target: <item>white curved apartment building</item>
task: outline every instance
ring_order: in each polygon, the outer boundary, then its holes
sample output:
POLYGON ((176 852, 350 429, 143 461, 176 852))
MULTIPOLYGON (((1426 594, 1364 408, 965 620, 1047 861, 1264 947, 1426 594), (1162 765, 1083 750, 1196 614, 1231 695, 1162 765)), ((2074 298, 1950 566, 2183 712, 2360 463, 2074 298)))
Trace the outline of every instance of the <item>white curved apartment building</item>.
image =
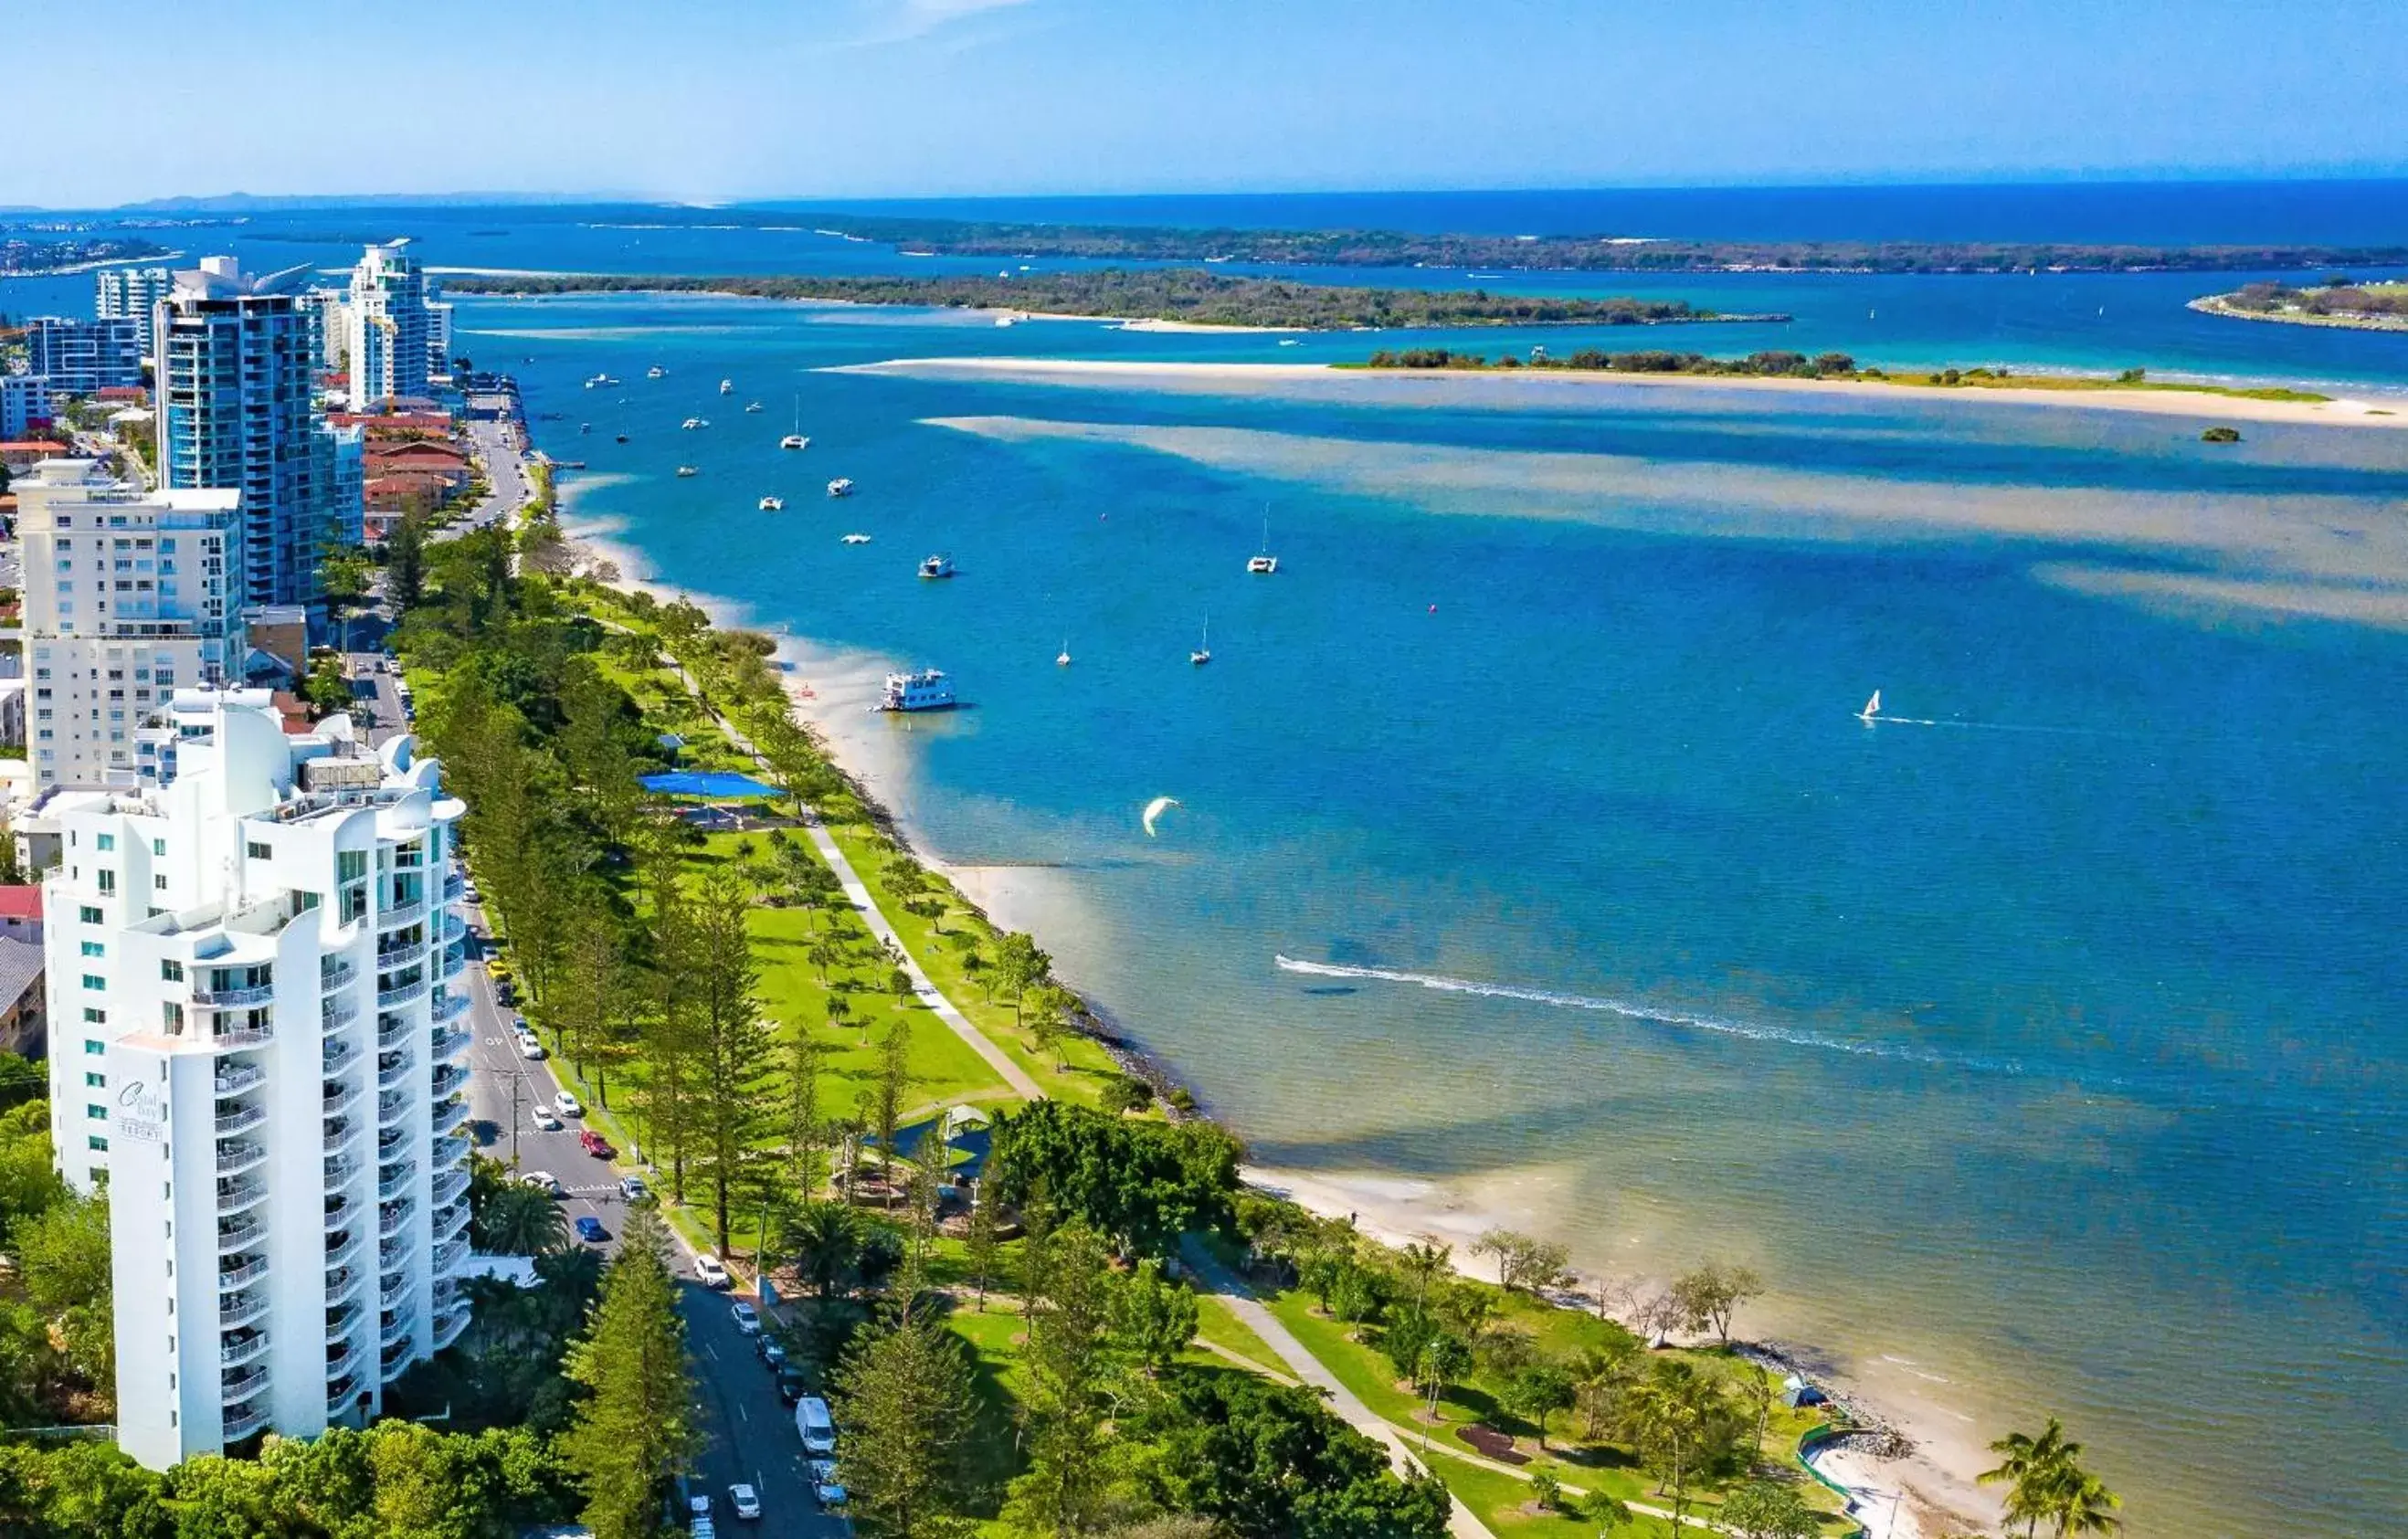
POLYGON ((468 1259, 466 1055, 464 925, 454 912, 453 829, 465 809, 405 736, 371 752, 338 717, 314 736, 287 736, 265 691, 183 691, 168 705, 174 754, 143 791, 61 792, 45 808, 59 829, 63 862, 47 876, 50 1006, 59 1013, 51 1062, 53 1127, 63 1175, 79 1190, 106 1182, 111 1196, 119 1444, 142 1464, 161 1469, 266 1429, 303 1437, 375 1413, 385 1383, 459 1335, 468 1317, 455 1279, 468 1259))

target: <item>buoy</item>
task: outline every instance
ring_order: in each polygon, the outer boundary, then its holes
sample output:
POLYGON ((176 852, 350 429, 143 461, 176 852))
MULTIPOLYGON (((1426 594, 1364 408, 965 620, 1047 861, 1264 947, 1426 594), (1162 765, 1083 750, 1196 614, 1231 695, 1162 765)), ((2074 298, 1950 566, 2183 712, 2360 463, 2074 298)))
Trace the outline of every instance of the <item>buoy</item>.
POLYGON ((1428 605, 1428 613, 1435 614, 1438 610, 1438 606, 1435 603, 1428 605))

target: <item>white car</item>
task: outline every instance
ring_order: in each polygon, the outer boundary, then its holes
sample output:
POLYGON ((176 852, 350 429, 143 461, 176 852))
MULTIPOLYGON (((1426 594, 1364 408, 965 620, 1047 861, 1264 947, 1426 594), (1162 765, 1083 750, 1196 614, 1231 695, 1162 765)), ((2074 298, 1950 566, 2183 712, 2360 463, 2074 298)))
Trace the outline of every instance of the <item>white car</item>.
POLYGON ((752 1485, 739 1483, 730 1487, 728 1491, 733 1516, 743 1520, 758 1520, 762 1515, 762 1508, 758 1495, 752 1485))
POLYGON ((732 1304, 730 1314, 740 1333, 750 1336, 758 1334, 762 1326, 757 1312, 750 1303, 738 1300, 732 1304))
POLYGON ((555 1094, 554 1105, 561 1116, 569 1118, 581 1117, 583 1110, 581 1104, 576 1096, 565 1089, 555 1094))
POLYGON ((534 1110, 532 1116, 532 1123, 539 1132, 563 1132, 564 1125, 560 1119, 548 1109, 538 1105, 534 1110))
POLYGON ((557 1198, 563 1194, 563 1189, 557 1179, 546 1171, 532 1171, 523 1174, 520 1178, 523 1184, 544 1191, 547 1195, 557 1198))
POLYGON ((547 1058, 546 1050, 538 1040, 531 1034, 522 1034, 516 1038, 516 1048, 521 1058, 530 1061, 539 1061, 547 1058))
POLYGON ((695 1259, 694 1268, 696 1278, 709 1288, 724 1289, 729 1286, 729 1276, 724 1267, 714 1255, 704 1254, 695 1259))
POLYGON ((695 1495, 689 1498, 689 1521, 705 1521, 710 1518, 712 1506, 711 1498, 706 1493, 695 1495))

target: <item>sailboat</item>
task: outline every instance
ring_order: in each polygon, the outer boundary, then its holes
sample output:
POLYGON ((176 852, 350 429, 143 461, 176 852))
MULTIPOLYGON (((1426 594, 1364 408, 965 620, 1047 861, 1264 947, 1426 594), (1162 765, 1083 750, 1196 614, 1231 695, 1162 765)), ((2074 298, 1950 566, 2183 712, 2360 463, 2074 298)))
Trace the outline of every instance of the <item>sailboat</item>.
POLYGON ((1066 637, 1063 643, 1062 648, 1054 661, 1058 666, 1068 666, 1072 663, 1072 659, 1066 637))
POLYGON ((1859 719, 1868 724, 1872 724, 1878 720, 1881 707, 1881 698, 1880 691, 1876 690, 1857 715, 1859 719))
POLYGON ((799 395, 795 398, 794 431, 781 440, 780 446, 781 449, 797 450, 809 448, 809 438, 799 433, 799 395))
POLYGON ((1268 510, 1265 511, 1263 522, 1263 543, 1261 552, 1249 560, 1246 568, 1250 575, 1271 575, 1277 573, 1279 560, 1268 550, 1268 510))
POLYGON ((1190 654, 1191 664, 1200 666, 1209 663, 1211 660, 1211 653, 1209 647, 1209 616, 1204 622, 1201 640, 1198 648, 1192 650, 1190 654))

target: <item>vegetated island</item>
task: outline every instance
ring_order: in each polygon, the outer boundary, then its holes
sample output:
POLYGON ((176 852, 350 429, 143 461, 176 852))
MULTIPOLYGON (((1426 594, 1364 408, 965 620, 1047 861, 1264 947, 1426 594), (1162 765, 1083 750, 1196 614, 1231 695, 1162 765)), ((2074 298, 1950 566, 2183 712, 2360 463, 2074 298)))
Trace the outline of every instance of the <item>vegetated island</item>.
POLYGON ((1672 300, 1555 297, 1326 285, 1215 275, 1199 270, 1169 268, 1025 274, 1014 277, 843 278, 467 274, 446 278, 451 292, 509 295, 665 292, 717 293, 743 297, 985 309, 1013 313, 1198 326, 1286 330, 1328 330, 1562 324, 1662 324, 1701 322, 1786 322, 1786 314, 1727 314, 1672 300))
POLYGON ((2408 265, 2408 246, 2353 248, 2275 244, 2170 247, 2028 241, 2000 242, 1706 240, 1649 238, 1644 232, 1512 235, 1439 234, 1367 229, 1280 230, 963 221, 783 209, 625 209, 628 223, 640 227, 725 226, 810 230, 823 235, 894 246, 910 254, 1260 263, 1344 266, 1425 266, 1486 269, 1680 272, 1774 271, 1871 273, 2231 272, 2408 265))
POLYGON ((167 249, 144 238, 114 237, 93 239, 34 240, 19 236, 0 237, 0 275, 14 277, 60 273, 112 262, 167 255, 167 249))
POLYGON ((1514 372, 1549 370, 1795 379, 1831 379, 1921 387, 2071 391, 2151 391, 2200 393, 2241 399, 2310 404, 2329 402, 2330 396, 2282 387, 2242 387, 2148 379, 2145 369, 2130 367, 2114 376, 2025 375, 2002 365, 1900 369, 1861 364, 1852 355, 1833 350, 1811 356, 1790 350, 1761 350, 1741 357, 1718 358, 1697 353, 1656 349, 1619 352, 1584 349, 1557 358, 1537 349, 1526 358, 1509 353, 1497 357, 1448 349, 1380 349, 1361 363, 1332 364, 1339 369, 1514 372))
POLYGON ((2358 283, 2339 275, 2314 286, 2295 287, 2270 282, 2252 283, 2231 292, 2203 296, 2190 302, 2189 307, 2205 313, 2240 319, 2351 329, 2408 331, 2408 282, 2358 283))

